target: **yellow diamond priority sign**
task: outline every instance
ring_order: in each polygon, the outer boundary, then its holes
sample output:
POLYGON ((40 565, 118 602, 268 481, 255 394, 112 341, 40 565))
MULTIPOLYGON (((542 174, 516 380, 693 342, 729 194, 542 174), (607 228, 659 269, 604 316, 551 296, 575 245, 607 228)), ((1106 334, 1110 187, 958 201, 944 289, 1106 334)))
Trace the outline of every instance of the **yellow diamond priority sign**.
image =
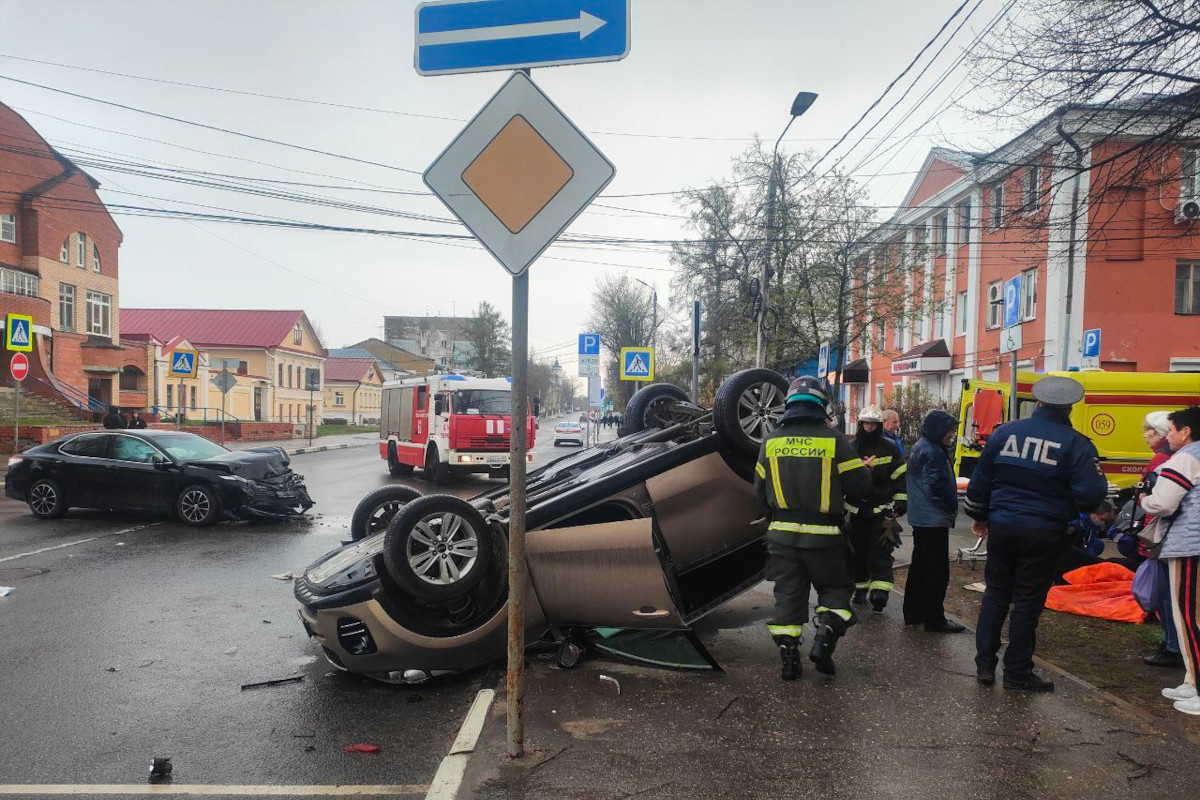
POLYGON ((428 169, 423 177, 426 184, 511 275, 520 275, 596 197, 615 175, 615 168, 524 73, 517 72, 508 81, 428 169))

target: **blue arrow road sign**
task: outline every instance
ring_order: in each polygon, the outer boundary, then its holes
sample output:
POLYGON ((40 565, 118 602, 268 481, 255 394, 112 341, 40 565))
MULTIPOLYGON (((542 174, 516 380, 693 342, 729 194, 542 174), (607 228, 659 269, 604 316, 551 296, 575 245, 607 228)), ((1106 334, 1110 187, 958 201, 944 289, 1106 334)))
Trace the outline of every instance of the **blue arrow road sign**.
POLYGON ((630 0, 437 0, 420 4, 416 11, 415 65, 421 75, 439 75, 620 60, 627 56, 630 48, 630 0))
POLYGON ((579 344, 578 355, 599 355, 600 351, 600 339, 599 334, 579 334, 579 344))
POLYGON ((1101 348, 1101 329, 1091 329, 1084 332, 1083 341, 1083 357, 1088 358, 1099 357, 1101 348))
POLYGON ((1004 290, 1004 316, 1003 325, 1005 329, 1018 325, 1020 321, 1020 311, 1021 277, 1018 275, 1005 283, 1004 290))

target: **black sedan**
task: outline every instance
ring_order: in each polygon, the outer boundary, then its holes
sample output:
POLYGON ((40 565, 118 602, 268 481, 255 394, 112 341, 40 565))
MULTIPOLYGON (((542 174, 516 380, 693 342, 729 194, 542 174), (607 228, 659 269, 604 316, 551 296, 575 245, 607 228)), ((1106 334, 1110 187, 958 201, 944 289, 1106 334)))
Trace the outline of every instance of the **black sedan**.
POLYGON ((245 451, 232 451, 195 434, 173 431, 133 430, 79 433, 11 456, 5 482, 5 496, 26 502, 36 517, 50 519, 64 516, 71 507, 168 513, 193 526, 211 525, 223 519, 242 520, 281 520, 297 518, 313 505, 301 476, 291 471, 287 454, 279 447, 263 447, 245 451))

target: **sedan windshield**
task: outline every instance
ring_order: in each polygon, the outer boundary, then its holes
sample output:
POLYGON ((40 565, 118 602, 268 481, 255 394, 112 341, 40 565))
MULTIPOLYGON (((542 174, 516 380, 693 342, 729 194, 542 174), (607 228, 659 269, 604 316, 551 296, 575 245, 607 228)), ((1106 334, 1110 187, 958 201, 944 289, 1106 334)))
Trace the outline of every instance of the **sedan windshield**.
POLYGON ((153 441, 178 461, 190 461, 203 460, 219 456, 229 452, 226 448, 194 434, 179 433, 155 437, 153 441))
POLYGON ((509 415, 511 410, 511 392, 500 390, 459 390, 454 393, 453 408, 455 414, 466 414, 509 415))

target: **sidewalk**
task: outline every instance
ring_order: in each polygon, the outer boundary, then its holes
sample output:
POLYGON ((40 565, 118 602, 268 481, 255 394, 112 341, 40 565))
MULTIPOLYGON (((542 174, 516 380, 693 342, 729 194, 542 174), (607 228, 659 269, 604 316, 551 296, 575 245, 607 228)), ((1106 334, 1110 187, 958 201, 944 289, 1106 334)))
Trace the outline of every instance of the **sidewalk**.
POLYGON ((931 635, 902 625, 896 596, 884 617, 867 613, 837 649, 838 676, 828 680, 806 662, 802 679, 786 684, 778 678, 778 657, 762 626, 773 607, 769 584, 762 584, 702 621, 697 632, 727 672, 723 675, 668 672, 595 657, 566 672, 554 666, 553 658, 532 654, 527 671, 526 758, 517 763, 507 759, 503 695, 498 698, 463 784, 459 798, 665 799, 784 798, 936 800, 943 798, 1176 798, 1193 796, 1200 781, 1200 749, 1172 724, 1161 725, 1085 686, 1041 668, 1059 686, 1056 694, 1032 695, 979 686, 974 679, 973 635, 931 635), (602 674, 618 679, 622 691, 598 678, 602 674))

